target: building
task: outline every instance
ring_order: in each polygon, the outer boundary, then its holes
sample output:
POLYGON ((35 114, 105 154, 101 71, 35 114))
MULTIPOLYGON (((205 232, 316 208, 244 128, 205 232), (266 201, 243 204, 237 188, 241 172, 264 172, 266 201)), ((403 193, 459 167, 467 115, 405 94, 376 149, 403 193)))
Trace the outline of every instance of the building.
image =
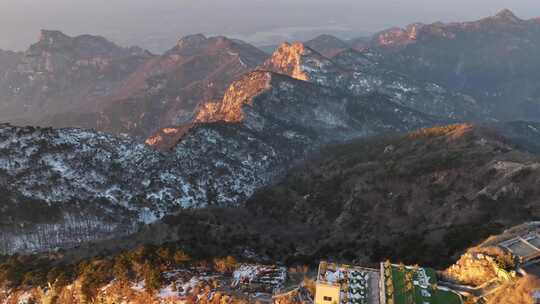
POLYGON ((319 266, 316 287, 315 304, 462 304, 463 300, 460 294, 448 288, 438 285, 437 273, 432 269, 415 266, 396 265, 389 262, 381 263, 379 270, 346 265, 340 265, 325 262, 321 262, 319 266))
POLYGON ((499 246, 504 248, 510 251, 513 255, 519 259, 520 263, 525 264, 537 261, 540 257, 540 236, 536 233, 530 233, 525 235, 519 236, 509 240, 500 243, 499 246))
POLYGON ((315 304, 380 304, 380 274, 378 270, 353 266, 321 262, 319 266, 316 285, 315 304))
POLYGON ((261 293, 274 293, 282 289, 287 279, 287 270, 285 266, 254 264, 241 264, 233 273, 233 279, 230 287, 248 292, 261 293))

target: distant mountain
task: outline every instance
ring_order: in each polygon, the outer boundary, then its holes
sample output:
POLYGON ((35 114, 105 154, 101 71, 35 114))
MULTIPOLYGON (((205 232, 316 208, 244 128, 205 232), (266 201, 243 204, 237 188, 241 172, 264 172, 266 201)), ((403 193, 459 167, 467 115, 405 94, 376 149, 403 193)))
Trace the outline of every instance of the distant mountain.
MULTIPOLYGON (((112 94, 121 84, 126 77, 151 56, 148 52, 138 48, 122 48, 107 40, 102 37, 86 35, 71 37, 57 31, 42 30, 39 41, 30 47, 22 56, 18 56, 16 65, 12 64, 0 76, 0 120, 7 122, 15 122, 21 124, 40 124, 60 126, 65 125, 64 119, 71 120, 79 114, 96 113, 98 101, 112 94)), ((95 126, 95 117, 86 117, 80 121, 74 120, 74 126, 95 126)))
POLYGON ((362 50, 368 48, 370 45, 371 39, 372 38, 367 36, 365 37, 360 37, 347 41, 350 46, 354 49, 358 50, 362 50))
POLYGON ((223 37, 206 37, 202 35, 193 35, 181 39, 176 46, 162 55, 155 55, 138 48, 122 48, 102 37, 86 35, 71 37, 60 32, 43 30, 39 41, 28 49, 23 55, 5 52, 0 54, 0 96, 0 120, 21 125, 94 128, 116 134, 127 134, 143 139, 160 128, 190 122, 194 112, 200 104, 208 100, 219 99, 232 81, 262 63, 266 57, 265 53, 244 42, 223 37))
POLYGON ((178 42, 176 46, 162 55, 151 59, 137 69, 126 81, 113 99, 101 111, 98 124, 100 130, 115 133, 126 133, 140 138, 144 138, 154 132, 163 127, 179 125, 190 122, 196 109, 204 102, 221 98, 231 82, 245 73, 250 71, 265 60, 267 55, 258 49, 241 41, 229 39, 225 37, 212 37, 208 38, 200 34, 185 37, 178 42))
MULTIPOLYGON (((338 53, 344 50, 351 49, 358 51, 363 51, 371 46, 372 38, 368 36, 366 37, 360 37, 348 40, 344 40, 334 36, 326 34, 322 34, 310 40, 304 42, 305 45, 311 49, 329 58, 333 57, 338 53)), ((273 48, 276 49, 277 47, 273 48)))
POLYGON ((472 97, 448 90, 434 83, 419 81, 388 69, 378 63, 378 54, 363 53, 350 49, 346 49, 337 53, 331 60, 301 43, 290 44, 285 43, 259 68, 287 75, 294 78, 341 90, 359 96, 376 92, 387 95, 397 104, 429 114, 456 120, 485 120, 490 118, 489 111, 480 107, 472 97))
POLYGON ((538 120, 540 109, 540 60, 536 59, 540 49, 540 23, 538 19, 524 20, 517 17, 509 10, 504 10, 496 15, 472 22, 452 23, 412 24, 403 29, 397 28, 381 32, 374 37, 371 47, 385 55, 378 61, 387 68, 401 72, 409 77, 426 81, 432 81, 440 85, 472 96, 485 107, 490 109, 499 120, 538 120))
POLYGON ((259 46, 258 48, 263 51, 269 55, 271 55, 278 47, 278 45, 261 45, 263 46, 259 46))
POLYGON ((350 44, 334 36, 330 35, 323 34, 316 37, 308 41, 304 42, 305 45, 311 49, 312 49, 327 57, 331 58, 337 53, 352 46, 350 44))
POLYGON ((21 53, 16 53, 16 52, 0 50, 0 75, 4 75, 6 73, 10 70, 14 68, 22 55, 21 53))

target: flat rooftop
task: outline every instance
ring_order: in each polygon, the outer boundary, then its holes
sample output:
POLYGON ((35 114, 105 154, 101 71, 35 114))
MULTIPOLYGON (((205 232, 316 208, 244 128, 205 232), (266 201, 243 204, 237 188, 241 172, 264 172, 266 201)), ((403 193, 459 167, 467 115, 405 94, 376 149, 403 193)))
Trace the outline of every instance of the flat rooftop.
POLYGON ((523 261, 527 261, 535 258, 540 256, 540 236, 536 233, 530 233, 526 235, 519 236, 509 240, 500 243, 499 246, 507 249, 513 254, 519 258, 523 261))
POLYGON ((380 304, 380 275, 379 270, 375 269, 365 268, 347 265, 341 265, 332 263, 320 262, 317 279, 317 283, 335 286, 339 286, 341 291, 340 299, 342 304, 354 304, 358 303, 373 304, 380 304))

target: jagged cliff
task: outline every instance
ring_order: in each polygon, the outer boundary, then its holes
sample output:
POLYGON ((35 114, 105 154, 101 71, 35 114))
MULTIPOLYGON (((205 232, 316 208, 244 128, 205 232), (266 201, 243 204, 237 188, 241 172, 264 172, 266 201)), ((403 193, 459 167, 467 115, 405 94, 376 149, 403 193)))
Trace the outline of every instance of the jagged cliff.
POLYGON ((221 98, 231 83, 239 77, 250 71, 265 60, 266 54, 254 47, 246 43, 224 37, 206 37, 202 35, 193 35, 182 38, 178 41, 177 45, 162 55, 149 60, 128 77, 125 83, 118 91, 112 102, 108 102, 101 111, 98 123, 98 129, 114 133, 127 133, 140 138, 144 138, 164 127, 175 126, 192 122, 195 113, 202 104, 207 101, 221 98))
POLYGON ((137 47, 123 48, 99 36, 84 35, 72 37, 58 31, 43 30, 38 41, 22 54, 4 52, 0 53, 0 119, 4 122, 45 126, 94 128, 114 134, 127 134, 142 139, 163 127, 191 122, 196 109, 205 101, 220 98, 231 82, 263 62, 267 54, 246 43, 222 37, 206 37, 202 35, 193 35, 180 39, 174 47, 162 55, 154 55, 137 47))
POLYGON ((378 63, 380 54, 375 53, 367 54, 349 49, 339 52, 331 59, 325 57, 301 43, 289 44, 285 43, 262 65, 260 69, 288 75, 294 78, 305 81, 347 92, 348 94, 360 96, 376 92, 387 95, 397 104, 429 114, 456 120, 485 120, 490 118, 490 109, 480 107, 472 97, 449 90, 435 83, 418 81, 384 67, 378 63))

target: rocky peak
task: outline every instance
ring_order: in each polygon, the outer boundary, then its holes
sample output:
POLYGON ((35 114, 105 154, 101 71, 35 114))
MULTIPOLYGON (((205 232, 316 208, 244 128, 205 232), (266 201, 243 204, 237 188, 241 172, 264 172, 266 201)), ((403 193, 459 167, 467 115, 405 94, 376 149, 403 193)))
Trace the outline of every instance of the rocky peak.
POLYGON ((332 70, 338 69, 330 60, 305 45, 305 44, 296 42, 292 44, 286 43, 282 44, 267 61, 263 64, 262 69, 278 73, 287 75, 299 80, 308 81, 312 80, 315 75, 332 70))
POLYGON ((171 53, 187 57, 196 55, 202 51, 215 50, 221 48, 227 48, 231 47, 232 43, 230 39, 221 36, 215 37, 207 37, 202 34, 194 34, 196 35, 191 35, 181 38, 173 49, 172 49, 167 53, 171 53))
POLYGON ((41 30, 38 42, 34 45, 35 47, 52 48, 60 48, 68 46, 72 43, 72 38, 66 35, 60 31, 54 30, 46 30, 41 30))
POLYGON ((40 32, 39 41, 42 42, 46 42, 53 43, 59 41, 63 41, 70 40, 71 38, 62 32, 57 30, 53 30, 42 29, 40 32))
POLYGON ((236 122, 241 122, 244 118, 244 114, 243 107, 246 105, 253 105, 253 99, 260 94, 271 87, 271 83, 273 76, 271 72, 255 71, 246 75, 232 84, 226 92, 221 102, 210 102, 200 108, 196 116, 196 122, 213 122, 217 121, 236 122))
POLYGON ((314 50, 328 57, 331 57, 342 50, 350 47, 350 45, 344 41, 334 36, 326 34, 318 36, 311 40, 305 42, 305 45, 314 50))
POLYGON ((183 126, 175 127, 173 126, 164 128, 156 132, 150 136, 145 140, 145 144, 155 149, 162 151, 168 151, 175 147, 178 143, 195 125, 193 124, 188 124, 183 126))
MULTIPOLYGON (((113 58, 126 57, 133 54, 134 49, 123 48, 101 36, 87 35, 82 35, 74 37, 69 36, 59 31, 47 30, 41 30, 39 41, 31 46, 28 52, 30 56, 37 56, 45 52, 61 53, 65 57, 70 57, 75 60, 83 59, 102 58, 113 58)), ((138 51, 137 55, 143 54, 143 52, 138 51)))
POLYGON ((438 38, 456 38, 456 33, 464 30, 471 31, 481 31, 493 29, 494 27, 501 28, 511 25, 521 24, 523 20, 519 18, 510 10, 504 9, 495 15, 472 22, 462 22, 450 23, 436 22, 431 24, 413 23, 404 28, 397 27, 386 30, 376 35, 374 43, 379 46, 389 48, 403 47, 415 43, 421 39, 438 38))
POLYGON ((494 16, 494 18, 505 21, 515 23, 517 23, 522 21, 522 19, 518 18, 511 10, 507 9, 504 9, 502 10, 494 16))
POLYGON ((376 42, 379 46, 386 47, 396 47, 405 46, 415 42, 418 39, 419 31, 421 28, 421 24, 411 24, 404 29, 402 28, 392 28, 388 30, 382 32, 376 36, 376 42))
POLYGON ((208 39, 205 35, 201 34, 195 34, 193 35, 189 35, 181 38, 177 43, 173 50, 192 49, 196 48, 200 48, 202 44, 204 44, 208 39))
POLYGON ((240 58, 241 64, 249 67, 253 67, 259 64, 266 58, 266 54, 262 51, 246 43, 228 38, 223 36, 207 37, 201 34, 187 36, 179 40, 176 46, 167 52, 165 55, 168 56, 176 57, 176 60, 187 59, 194 56, 207 55, 224 54, 228 56, 235 56, 240 58))
POLYGON ((283 43, 273 54, 271 58, 265 63, 265 67, 266 67, 270 70, 281 72, 284 74, 290 75, 295 78, 303 80, 308 80, 308 76, 301 70, 302 56, 307 55, 308 50, 303 43, 298 43, 291 44, 287 43, 283 43))

